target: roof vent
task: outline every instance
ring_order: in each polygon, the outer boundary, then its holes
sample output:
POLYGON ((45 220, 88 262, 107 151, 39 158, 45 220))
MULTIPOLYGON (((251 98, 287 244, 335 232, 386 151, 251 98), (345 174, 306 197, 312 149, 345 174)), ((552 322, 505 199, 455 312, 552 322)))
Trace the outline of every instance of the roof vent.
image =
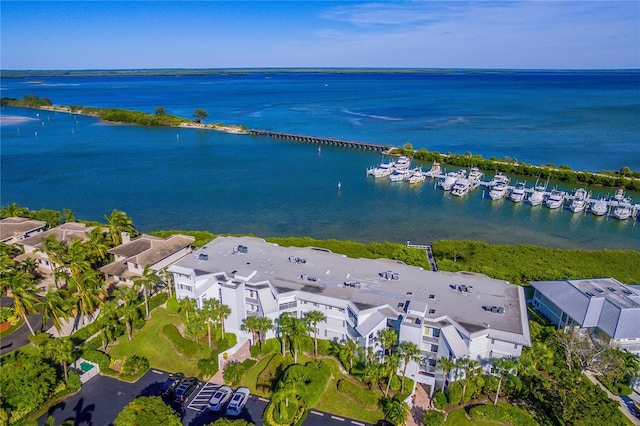
POLYGON ((244 253, 244 254, 248 253, 248 247, 243 245, 238 245, 236 252, 240 253, 244 253))
POLYGON ((199 260, 208 261, 208 254, 202 253, 200 253, 198 257, 199 260))

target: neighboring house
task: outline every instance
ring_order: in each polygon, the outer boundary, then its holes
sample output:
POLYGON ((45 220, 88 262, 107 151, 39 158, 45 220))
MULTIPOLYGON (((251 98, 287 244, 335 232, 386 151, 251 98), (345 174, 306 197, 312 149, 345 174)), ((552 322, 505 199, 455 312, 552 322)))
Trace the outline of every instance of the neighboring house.
POLYGON ((67 244, 74 239, 79 238, 85 242, 89 239, 88 234, 96 227, 87 227, 84 223, 68 222, 46 231, 37 233, 18 242, 24 249, 24 253, 15 258, 16 262, 29 258, 34 259, 38 268, 42 271, 47 272, 51 272, 57 267, 62 265, 57 265, 49 259, 48 255, 44 251, 44 245, 42 241, 49 236, 53 235, 57 241, 62 242, 67 244))
POLYGON ((16 243, 33 235, 44 231, 46 226, 46 222, 42 221, 18 217, 8 217, 0 220, 0 241, 9 244, 16 243))
POLYGON ((535 291, 532 306, 560 328, 565 328, 569 326, 576 326, 595 334, 601 339, 605 336, 611 346, 640 355, 640 291, 637 286, 627 286, 612 278, 533 282, 531 284, 535 291))
MULTIPOLYGON (((275 320, 285 311, 302 318, 308 311, 319 310, 326 315, 328 321, 318 324, 318 337, 338 341, 354 339, 362 346, 381 350, 377 335, 381 329, 392 328, 398 332, 400 341, 411 341, 421 349, 423 361, 409 364, 406 375, 417 381, 434 386, 437 380, 443 380, 441 372, 436 375, 435 361, 440 357, 480 359, 486 366, 490 358, 520 356, 523 346, 531 345, 524 292, 522 288, 481 274, 434 272, 388 259, 354 259, 322 249, 312 248, 282 247, 253 237, 218 237, 200 249, 171 266, 177 298, 194 298, 199 308, 206 299, 216 298, 231 308, 231 314, 225 321, 225 328, 239 335, 243 319, 253 315, 265 316, 275 320)), ((274 337, 277 333, 272 330, 266 337, 274 337)))
POLYGON ((106 276, 107 284, 114 283, 123 283, 132 284, 135 277, 141 276, 146 265, 150 265, 151 270, 158 271, 170 265, 191 252, 192 248, 191 244, 195 241, 194 237, 176 234, 166 239, 143 234, 131 241, 127 233, 123 233, 123 243, 107 252, 114 255, 115 261, 99 268, 106 276))

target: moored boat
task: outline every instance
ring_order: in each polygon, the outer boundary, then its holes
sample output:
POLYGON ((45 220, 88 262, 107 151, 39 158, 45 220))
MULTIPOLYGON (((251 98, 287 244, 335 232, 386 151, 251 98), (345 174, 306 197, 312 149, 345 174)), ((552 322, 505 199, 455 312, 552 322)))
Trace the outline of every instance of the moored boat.
POLYGON ((421 169, 414 169, 407 179, 410 185, 417 184, 425 181, 426 178, 424 173, 423 173, 421 169))
POLYGON ((587 190, 583 188, 578 188, 573 195, 572 201, 570 205, 571 212, 578 213, 584 211, 588 203, 589 196, 587 190))
POLYGON ((442 170, 439 162, 434 161, 429 171, 425 172, 425 176, 430 177, 434 177, 438 176, 442 174, 442 170))
POLYGON ((546 206, 550 208, 550 209, 554 209, 562 207, 566 193, 566 192, 556 189, 554 189, 549 196, 546 201, 546 206))
POLYGON ((451 189, 451 192, 453 195, 460 196, 466 195, 469 191, 471 187, 470 181, 467 179, 458 179, 451 189))
POLYGON ((631 210, 630 206, 626 205, 620 205, 615 208, 613 214, 615 218, 620 220, 624 220, 628 219, 631 215, 631 210))
POLYGON ((518 182, 511 192, 510 197, 511 200, 517 203, 522 202, 524 199, 526 194, 525 189, 526 182, 518 182))
POLYGON ((471 167, 468 177, 469 181, 474 182, 479 182, 483 176, 484 174, 479 168, 475 167, 471 167))
POLYGON ((466 175, 466 171, 462 169, 450 172, 446 174, 444 178, 438 184, 446 191, 450 191, 455 183, 456 183, 458 179, 463 179, 466 175))
POLYGON ((504 183, 506 186, 509 182, 509 178, 501 172, 497 172, 489 183, 490 186, 494 186, 499 183, 504 183))
POLYGON ((370 170, 368 174, 376 178, 380 178, 389 176, 394 170, 395 162, 382 162, 375 168, 370 170))
POLYGON ((607 213, 608 205, 606 199, 602 198, 600 198, 591 206, 591 210, 594 215, 598 216, 602 216, 606 214, 607 213))
POLYGON ((493 186, 489 192, 489 196, 492 200, 496 200, 504 198, 507 194, 507 190, 508 188, 507 183, 502 182, 498 182, 493 186))

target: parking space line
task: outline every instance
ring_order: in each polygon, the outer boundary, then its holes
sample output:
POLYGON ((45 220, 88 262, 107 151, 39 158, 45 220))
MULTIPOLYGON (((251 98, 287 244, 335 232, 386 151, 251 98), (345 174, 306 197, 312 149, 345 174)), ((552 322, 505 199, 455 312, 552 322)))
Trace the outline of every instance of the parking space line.
POLYGON ((360 422, 358 422, 351 420, 351 423, 356 425, 359 426, 365 426, 365 424, 360 422))
POLYGON ((345 419, 343 418, 337 417, 332 415, 331 418, 335 420, 341 421, 345 421, 345 419))
POLYGON ((165 374, 161 371, 155 370, 155 369, 151 371, 156 374, 162 375, 165 374))
POLYGON ((270 400, 260 397, 258 397, 259 400, 264 402, 268 402, 270 400))
POLYGON ((310 412, 313 414, 320 416, 324 416, 324 414, 323 413, 311 410, 310 412))
POLYGON ((209 399, 213 395, 220 385, 214 384, 207 381, 204 385, 190 402, 187 406, 187 408, 192 410, 201 412, 205 410, 208 404, 209 399))

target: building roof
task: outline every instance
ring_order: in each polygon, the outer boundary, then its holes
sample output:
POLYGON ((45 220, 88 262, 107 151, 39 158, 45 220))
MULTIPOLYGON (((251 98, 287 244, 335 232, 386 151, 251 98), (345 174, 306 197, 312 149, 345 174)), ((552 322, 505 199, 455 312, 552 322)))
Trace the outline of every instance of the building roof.
POLYGON ((30 232, 41 228, 45 226, 47 222, 18 217, 8 217, 0 220, 0 241, 5 241, 14 238, 19 238, 30 232))
POLYGON ((87 227, 85 224, 73 222, 69 222, 60 225, 56 227, 34 235, 18 242, 20 245, 38 248, 41 246, 42 240, 52 235, 60 242, 68 243, 75 238, 79 238, 84 241, 89 239, 86 233, 90 233, 95 227, 87 227))
POLYGON ((612 278, 533 282, 531 285, 573 319, 582 327, 598 327, 614 338, 635 338, 640 337, 640 291, 634 286, 627 286, 612 278))
POLYGON ((250 281, 256 283, 268 281, 278 293, 302 291, 348 302, 360 311, 388 305, 401 312, 408 301, 420 310, 426 304, 426 319, 435 320, 444 316, 459 324, 469 324, 473 330, 467 330, 467 334, 477 330, 495 329, 503 331, 522 344, 530 344, 527 316, 522 289, 507 282, 490 278, 482 274, 464 273, 432 272, 389 259, 354 259, 322 249, 312 248, 284 247, 253 237, 218 237, 194 253, 180 260, 173 267, 175 271, 196 270, 212 273, 223 271, 231 278, 238 272, 251 268, 256 272, 250 281), (504 314, 493 313, 488 307, 503 307, 504 314), (463 292, 458 289, 462 285, 472 287, 471 292, 463 292), (348 286, 344 282, 358 282, 357 286, 348 286))

